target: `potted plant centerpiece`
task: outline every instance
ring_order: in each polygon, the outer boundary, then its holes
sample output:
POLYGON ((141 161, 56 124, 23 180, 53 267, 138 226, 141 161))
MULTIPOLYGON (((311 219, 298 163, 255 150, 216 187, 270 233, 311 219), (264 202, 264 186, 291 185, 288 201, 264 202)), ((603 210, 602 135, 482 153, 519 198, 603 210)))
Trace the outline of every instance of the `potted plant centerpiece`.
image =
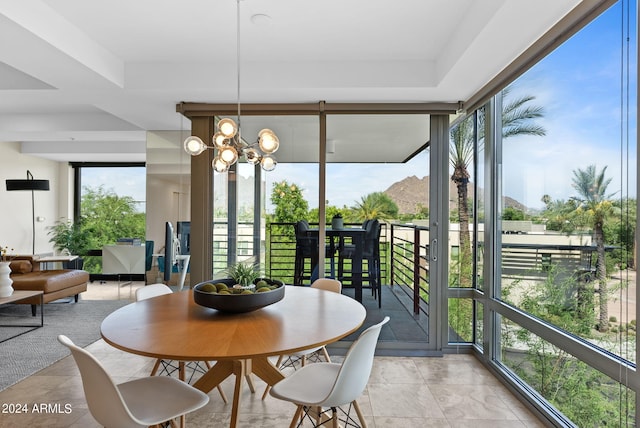
POLYGON ((223 312, 247 312, 256 310, 281 300, 284 296, 285 285, 280 281, 267 278, 261 278, 258 267, 253 264, 240 262, 229 266, 225 271, 229 278, 215 279, 194 285, 194 301, 200 305, 216 309, 223 312))
POLYGON ((251 264, 239 262, 232 265, 227 268, 226 272, 230 278, 236 282, 232 286, 233 289, 239 289, 243 291, 252 291, 256 290, 256 285, 254 282, 259 278, 260 274, 256 266, 251 264))

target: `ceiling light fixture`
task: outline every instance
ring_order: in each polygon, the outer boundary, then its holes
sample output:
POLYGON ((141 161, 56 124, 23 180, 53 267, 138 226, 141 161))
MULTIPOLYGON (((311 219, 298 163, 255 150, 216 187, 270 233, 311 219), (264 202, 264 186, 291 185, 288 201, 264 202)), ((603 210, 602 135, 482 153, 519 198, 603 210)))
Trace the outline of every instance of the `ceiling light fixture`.
POLYGON ((229 118, 220 119, 217 124, 217 130, 212 138, 212 146, 206 145, 202 139, 196 136, 190 136, 184 142, 184 148, 187 153, 193 156, 199 155, 209 148, 217 151, 211 165, 215 171, 221 173, 227 172, 231 166, 237 162, 240 157, 244 156, 247 162, 254 165, 260 164, 265 171, 273 171, 278 163, 273 155, 279 148, 279 139, 273 131, 265 128, 260 131, 256 141, 250 144, 242 140, 240 126, 241 109, 240 96, 240 0, 236 0, 237 28, 237 90, 238 120, 237 124, 233 119, 229 118))

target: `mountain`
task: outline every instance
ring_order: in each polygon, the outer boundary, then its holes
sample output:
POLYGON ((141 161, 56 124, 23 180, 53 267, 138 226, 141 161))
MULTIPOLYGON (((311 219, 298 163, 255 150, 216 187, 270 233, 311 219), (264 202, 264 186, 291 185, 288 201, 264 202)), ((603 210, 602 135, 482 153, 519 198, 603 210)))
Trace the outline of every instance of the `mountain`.
MULTIPOLYGON (((383 192, 387 195, 397 204, 400 214, 410 214, 418 212, 420 206, 429 207, 429 186, 430 180, 428 175, 420 179, 414 175, 393 184, 383 192)), ((449 210, 457 209, 457 188, 453 182, 449 179, 449 210)), ((504 206, 516 208, 520 210, 526 211, 526 207, 514 199, 509 197, 504 197, 504 206)), ((473 183, 468 183, 468 197, 473 198, 473 183)), ((478 192, 484 192, 481 187, 478 192)))

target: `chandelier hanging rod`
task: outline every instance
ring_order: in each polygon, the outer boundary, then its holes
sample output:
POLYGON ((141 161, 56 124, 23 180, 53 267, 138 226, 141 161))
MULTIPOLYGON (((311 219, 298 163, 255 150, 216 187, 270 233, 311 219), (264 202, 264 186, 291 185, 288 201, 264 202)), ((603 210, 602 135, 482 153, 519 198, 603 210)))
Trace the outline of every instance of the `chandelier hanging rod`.
POLYGON ((243 156, 248 163, 255 165, 260 164, 265 171, 270 171, 276 168, 277 162, 273 154, 279 147, 279 139, 273 131, 267 128, 261 130, 258 134, 257 140, 253 143, 247 143, 242 139, 240 126, 241 120, 240 84, 241 78, 240 43, 241 38, 240 23, 240 0, 236 0, 236 34, 237 44, 236 48, 237 102, 237 124, 232 118, 223 118, 218 120, 217 129, 212 138, 212 146, 206 145, 202 139, 197 136, 189 136, 183 143, 185 151, 193 156, 199 155, 209 148, 216 151, 213 161, 212 166, 216 172, 224 173, 243 156))

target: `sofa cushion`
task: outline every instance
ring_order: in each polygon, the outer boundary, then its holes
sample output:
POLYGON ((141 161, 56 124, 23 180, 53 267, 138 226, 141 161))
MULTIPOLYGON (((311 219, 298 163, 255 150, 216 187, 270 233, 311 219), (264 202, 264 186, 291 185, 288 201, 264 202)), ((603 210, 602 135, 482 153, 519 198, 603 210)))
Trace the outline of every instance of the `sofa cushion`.
POLYGON ((45 294, 54 292, 77 285, 86 284, 89 280, 89 272, 82 270, 74 270, 61 269, 57 270, 36 271, 22 275, 12 275, 13 284, 12 285, 15 290, 42 290, 45 294))
POLYGON ((31 262, 28 260, 13 260, 10 264, 10 268, 12 272, 13 273, 22 274, 31 272, 33 267, 31 262))

